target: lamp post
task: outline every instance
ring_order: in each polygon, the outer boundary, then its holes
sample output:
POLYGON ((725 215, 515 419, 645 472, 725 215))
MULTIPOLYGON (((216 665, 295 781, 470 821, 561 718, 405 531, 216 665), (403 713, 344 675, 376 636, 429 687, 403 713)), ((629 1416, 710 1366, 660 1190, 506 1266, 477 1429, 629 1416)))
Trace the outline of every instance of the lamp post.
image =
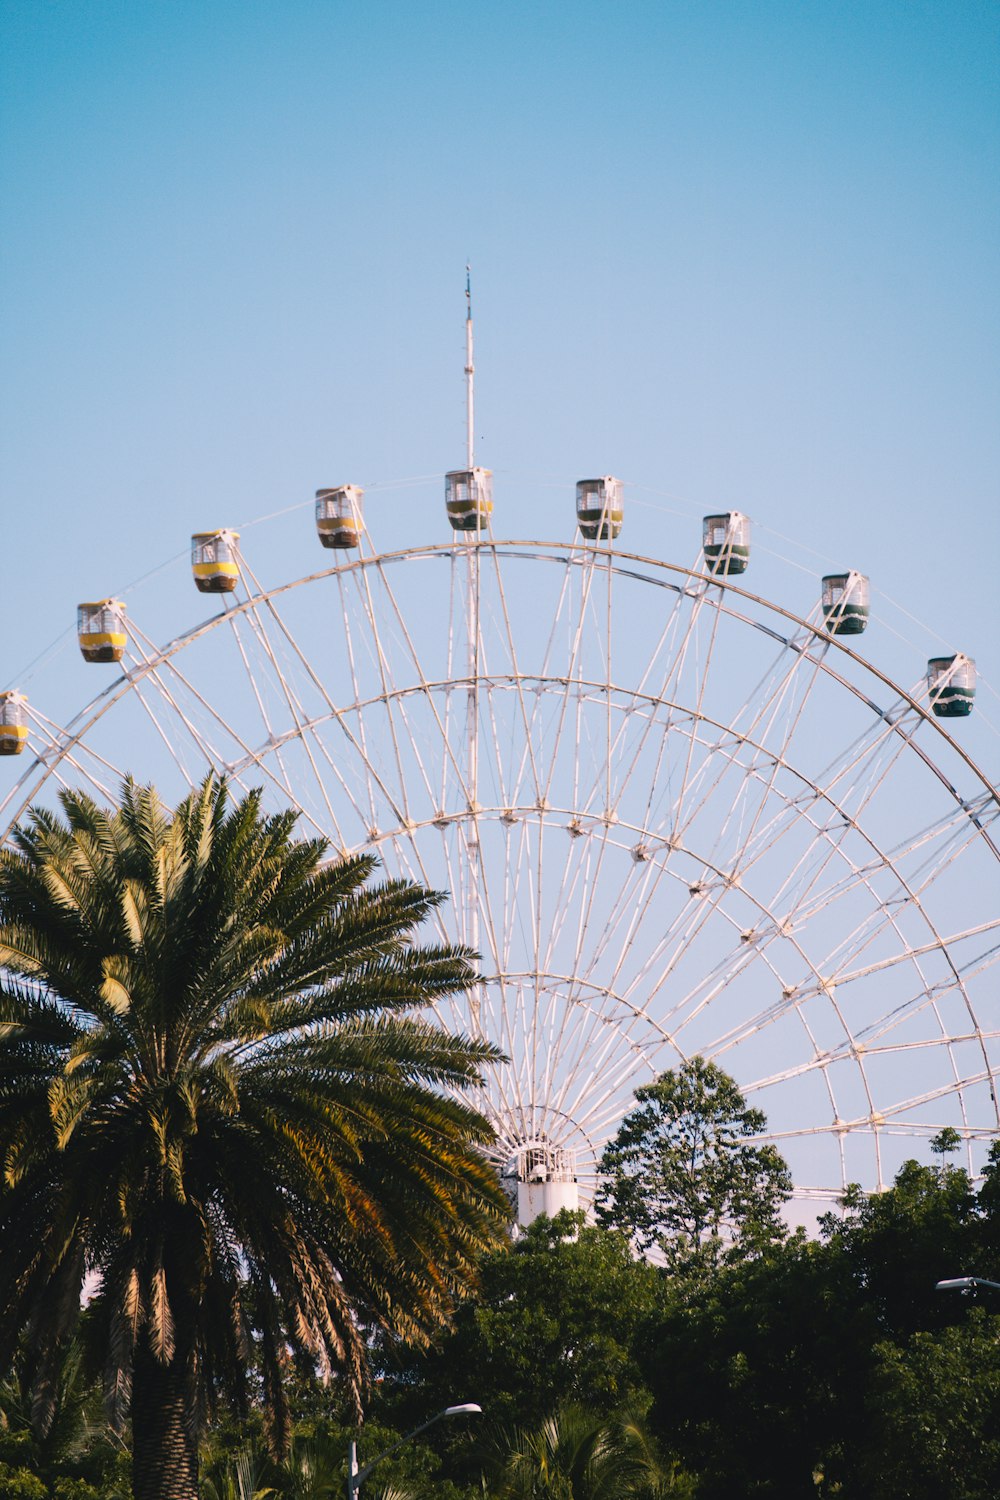
POLYGON ((355 1440, 351 1440, 348 1445, 347 1500, 357 1500, 361 1485, 379 1463, 443 1418, 461 1415, 482 1415, 482 1408, 477 1403, 464 1403, 445 1408, 406 1434, 360 1469, 358 1465, 357 1444, 355 1440))
POLYGON ((961 1277, 942 1280, 937 1282, 935 1289, 939 1291, 954 1290, 966 1291, 975 1289, 977 1287, 986 1287, 1000 1292, 1000 1283, 974 1276, 961 1277))

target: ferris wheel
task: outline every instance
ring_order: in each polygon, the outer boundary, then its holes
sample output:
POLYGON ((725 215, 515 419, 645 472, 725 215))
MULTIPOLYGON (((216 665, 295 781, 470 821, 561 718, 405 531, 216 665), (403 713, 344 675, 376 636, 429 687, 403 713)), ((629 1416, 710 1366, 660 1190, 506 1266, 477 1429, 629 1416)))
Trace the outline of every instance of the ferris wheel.
POLYGON ((374 850, 385 870, 451 893, 435 917, 441 939, 467 943, 483 955, 476 989, 438 1007, 444 1024, 494 1041, 510 1060, 489 1072, 482 1101, 497 1130, 497 1165, 520 1185, 522 1215, 591 1197, 598 1157, 641 1084, 696 1053, 717 1059, 768 1117, 768 1134, 791 1164, 799 1197, 830 1199, 852 1180, 874 1188, 943 1125, 958 1128, 972 1163, 975 1143, 997 1133, 1000 1036, 995 1000, 1000 924, 997 792, 961 745, 961 721, 973 707, 974 664, 962 654, 932 660, 910 689, 899 688, 863 654, 868 581, 850 571, 818 581, 814 611, 802 617, 752 592, 749 523, 738 511, 707 517, 687 566, 622 550, 623 488, 611 475, 580 482, 566 543, 495 539, 490 472, 474 466, 448 474, 440 541, 388 551, 373 546, 355 485, 316 494, 316 572, 264 587, 234 531, 199 532, 192 540, 192 572, 212 612, 166 645, 145 636, 139 611, 110 598, 79 606, 79 644, 85 660, 112 665, 112 680, 64 726, 16 692, 0 696, 0 750, 24 755, 0 805, 3 838, 28 806, 71 784, 112 799, 128 769, 173 800, 214 768, 300 812, 302 832, 322 832, 336 850, 374 850))

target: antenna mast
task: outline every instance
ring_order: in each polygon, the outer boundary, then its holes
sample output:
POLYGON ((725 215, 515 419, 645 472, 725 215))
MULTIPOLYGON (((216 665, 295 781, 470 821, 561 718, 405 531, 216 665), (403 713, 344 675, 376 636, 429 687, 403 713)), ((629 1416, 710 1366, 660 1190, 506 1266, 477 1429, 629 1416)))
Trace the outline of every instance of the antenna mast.
POLYGON ((474 467, 474 373, 473 350, 473 328, 471 302, 471 268, 467 263, 466 270, 467 274, 466 291, 467 306, 466 329, 466 362, 465 366, 467 419, 467 468, 471 471, 474 467))
MULTIPOLYGON (((466 718, 469 831, 466 838, 465 885, 465 941, 475 951, 479 950, 480 856, 478 813, 479 667, 480 663, 479 632, 479 550, 477 545, 481 532, 482 517, 476 487, 476 531, 466 532, 467 554, 467 596, 466 603, 468 688, 466 718)), ((473 330, 471 300, 471 268, 466 264, 466 357, 467 451, 468 485, 475 488, 474 463, 474 389, 473 330)), ((469 992, 470 1019, 474 1036, 481 1036, 481 986, 477 983, 469 992)))

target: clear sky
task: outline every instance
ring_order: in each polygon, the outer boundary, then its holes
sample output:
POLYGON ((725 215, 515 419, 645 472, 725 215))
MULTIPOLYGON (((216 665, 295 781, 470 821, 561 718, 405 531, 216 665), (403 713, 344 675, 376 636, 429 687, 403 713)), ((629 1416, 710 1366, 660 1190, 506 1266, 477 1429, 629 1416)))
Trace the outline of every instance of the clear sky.
POLYGON ((5 0, 0 10, 3 504, 6 614, 0 684, 17 683, 38 639, 56 636, 78 598, 120 589, 183 547, 190 530, 262 516, 347 478, 370 483, 439 472, 461 461, 463 264, 473 262, 477 331, 479 457, 497 471, 498 533, 561 535, 562 486, 587 473, 619 473, 655 511, 629 513, 633 548, 690 560, 688 516, 737 505, 756 520, 759 541, 813 569, 852 565, 872 573, 877 612, 896 600, 936 637, 913 630, 913 682, 927 655, 949 643, 976 656, 987 679, 1000 682, 996 569, 1000 538, 1000 10, 994 2, 795 0, 526 3, 162 0, 5 0))
POLYGON ((321 567, 308 505, 320 484, 365 484, 374 535, 384 548, 446 537, 439 475, 464 462, 464 264, 472 262, 477 354, 477 458, 495 471, 497 536, 568 539, 575 479, 612 472, 626 481, 625 547, 681 565, 696 561, 703 513, 738 508, 754 518, 753 587, 803 615, 814 606, 820 573, 853 566, 872 575, 873 620, 863 649, 906 688, 920 681, 928 656, 961 649, 979 661, 977 713, 955 733, 994 777, 1000 772, 1000 608, 1000 6, 993 0, 504 0, 0 0, 0 481, 5 569, 0 687, 23 687, 51 718, 62 721, 100 686, 75 649, 76 601, 125 592, 131 615, 160 640, 206 613, 183 574, 191 531, 235 524, 263 581, 277 583, 321 567))

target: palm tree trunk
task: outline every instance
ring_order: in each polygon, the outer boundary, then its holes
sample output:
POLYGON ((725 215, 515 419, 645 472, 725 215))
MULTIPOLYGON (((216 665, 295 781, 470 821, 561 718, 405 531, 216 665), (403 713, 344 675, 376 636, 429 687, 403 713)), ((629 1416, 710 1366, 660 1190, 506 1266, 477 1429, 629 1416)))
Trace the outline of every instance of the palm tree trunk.
POLYGON ((156 1359, 144 1338, 137 1348, 134 1361, 131 1405, 133 1449, 132 1460, 132 1481, 135 1500, 198 1500, 198 1460, 195 1407, 190 1363, 178 1348, 173 1358, 167 1365, 156 1359))

